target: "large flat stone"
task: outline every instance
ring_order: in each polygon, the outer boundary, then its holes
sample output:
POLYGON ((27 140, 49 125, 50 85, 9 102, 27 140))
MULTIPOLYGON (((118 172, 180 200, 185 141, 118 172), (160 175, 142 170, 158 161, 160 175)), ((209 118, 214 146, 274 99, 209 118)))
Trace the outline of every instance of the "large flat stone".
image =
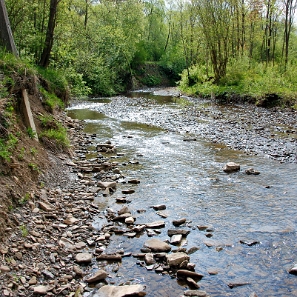
POLYGON ((171 249, 170 245, 158 239, 154 238, 147 240, 144 245, 146 247, 150 249, 151 251, 156 252, 169 252, 171 249))
POLYGON ((116 297, 135 296, 145 296, 147 292, 144 292, 145 287, 142 285, 133 285, 127 286, 129 285, 119 286, 111 286, 108 285, 101 287, 95 294, 90 295, 93 297, 116 297))
POLYGON ((190 258, 186 253, 180 252, 176 252, 178 253, 173 253, 166 256, 167 257, 167 261, 168 265, 172 266, 176 266, 180 265, 183 261, 187 260, 187 262, 190 258))

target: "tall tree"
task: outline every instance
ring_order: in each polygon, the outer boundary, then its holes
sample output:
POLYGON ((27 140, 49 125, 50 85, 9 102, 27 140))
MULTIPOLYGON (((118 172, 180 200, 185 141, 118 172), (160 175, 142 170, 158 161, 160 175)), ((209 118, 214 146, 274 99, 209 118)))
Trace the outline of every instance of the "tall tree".
POLYGON ((290 38, 294 16, 296 8, 297 2, 296 0, 285 0, 283 1, 285 13, 284 32, 284 38, 283 43, 282 54, 284 58, 285 68, 286 69, 288 62, 289 50, 289 46, 290 38))
POLYGON ((50 9, 48 23, 45 41, 39 64, 39 65, 43 67, 47 67, 49 64, 50 60, 50 56, 53 45, 54 39, 54 30, 56 25, 57 9, 60 0, 51 0, 50 3, 50 9))

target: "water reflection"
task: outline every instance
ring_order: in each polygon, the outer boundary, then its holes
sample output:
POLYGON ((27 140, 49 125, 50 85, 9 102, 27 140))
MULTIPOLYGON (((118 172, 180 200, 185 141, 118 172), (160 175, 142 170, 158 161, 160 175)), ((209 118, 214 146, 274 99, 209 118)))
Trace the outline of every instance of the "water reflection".
MULTIPOLYGON (((165 230, 172 227, 172 220, 185 216, 189 222, 186 228, 190 230, 185 247, 199 247, 198 251, 191 255, 191 262, 196 263, 196 271, 205 275, 198 285, 211 296, 249 296, 251 292, 256 292, 258 296, 296 296, 296 278, 287 272, 297 259, 296 232, 297 187, 296 164, 280 164, 272 160, 260 157, 247 155, 242 152, 231 150, 224 146, 210 143, 199 138, 195 141, 185 142, 184 135, 172 132, 141 122, 141 118, 137 113, 129 115, 136 121, 123 120, 122 113, 112 119, 100 113, 89 110, 95 107, 93 102, 84 109, 71 109, 68 114, 73 117, 87 120, 86 133, 97 133, 96 141, 100 142, 110 139, 125 156, 115 159, 120 163, 127 163, 121 169, 127 177, 135 177, 141 180, 140 184, 134 187, 135 193, 129 196, 131 202, 129 206, 138 224, 160 220, 160 218, 150 206, 154 204, 166 204, 168 217, 164 219, 166 226, 157 237, 163 240, 169 239, 165 230), (223 164, 229 161, 241 163, 241 171, 234 174, 225 174, 222 170, 223 164), (262 173, 258 176, 246 175, 243 171, 252 166, 262 173), (212 236, 207 238, 207 232, 198 230, 198 225, 205 225, 213 229, 212 236), (230 290, 228 283, 249 283, 230 290), (240 241, 256 241, 260 243, 250 246, 240 243, 240 241), (127 160, 138 160, 140 164, 129 164, 127 160), (140 209, 146 209, 145 213, 136 213, 140 209), (217 271, 215 275, 208 272, 217 271)), ((169 277, 151 272, 142 267, 137 266, 135 258, 125 258, 117 274, 112 272, 112 267, 106 267, 117 284, 133 279, 137 282, 147 284, 147 296, 180 296, 185 287, 169 277)), ((123 236, 113 235, 108 251, 124 248, 128 252, 138 252, 148 237, 144 234, 138 238, 130 239, 123 236)), ((117 191, 112 197, 97 197, 97 202, 104 209, 109 206, 117 210, 122 205, 116 205, 114 197, 121 196, 121 189, 126 186, 119 184, 117 191)), ((160 108, 159 104, 173 104, 175 99, 165 98, 156 99, 154 95, 152 100, 157 100, 156 109, 160 108)), ((151 110, 147 111, 152 116, 151 110)))

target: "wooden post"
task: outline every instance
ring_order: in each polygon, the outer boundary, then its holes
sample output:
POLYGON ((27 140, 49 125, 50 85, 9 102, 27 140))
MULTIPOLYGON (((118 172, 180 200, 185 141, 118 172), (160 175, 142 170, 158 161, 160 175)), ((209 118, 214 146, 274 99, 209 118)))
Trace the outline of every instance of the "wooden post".
POLYGON ((34 121, 30 105, 28 94, 26 89, 22 89, 23 100, 24 108, 22 108, 24 115, 27 127, 31 128, 34 133, 34 137, 38 142, 38 137, 34 121))
POLYGON ((11 29, 4 0, 0 0, 0 34, 1 40, 6 49, 12 53, 17 57, 18 57, 18 52, 15 45, 14 40, 11 29))

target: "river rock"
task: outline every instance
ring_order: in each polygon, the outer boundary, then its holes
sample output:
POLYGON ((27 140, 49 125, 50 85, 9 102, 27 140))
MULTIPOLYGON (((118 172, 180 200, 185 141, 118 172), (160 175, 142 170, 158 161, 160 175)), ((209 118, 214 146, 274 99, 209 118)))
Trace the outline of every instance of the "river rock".
POLYGON ((123 189, 122 192, 124 194, 132 194, 136 191, 133 189, 123 189))
POLYGON ((107 275, 106 271, 102 270, 98 270, 98 271, 94 273, 91 277, 90 277, 85 280, 89 283, 97 282, 98 281, 103 280, 107 277, 108 273, 107 275))
POLYGON ((147 228, 160 228, 165 227, 165 222, 163 221, 154 221, 156 222, 148 223, 145 224, 147 228))
POLYGON ((92 255, 89 253, 78 253, 75 257, 77 263, 90 263, 92 260, 92 255))
POLYGON ((295 264, 289 271, 290 274, 294 274, 297 275, 297 264, 295 264))
POLYGON ((240 165, 236 163, 232 162, 228 162, 227 165, 226 163, 223 169, 224 172, 228 173, 235 172, 240 170, 240 165))
POLYGON ((37 284, 37 280, 36 276, 32 276, 30 280, 28 282, 29 285, 36 285, 37 284))
POLYGON ((154 256, 152 253, 147 253, 144 258, 145 262, 147 265, 151 265, 156 263, 156 259, 155 261, 154 256))
POLYGON ((118 215, 121 215, 125 213, 130 213, 130 211, 128 207, 126 206, 122 207, 118 212, 118 215))
POLYGON ((199 250, 199 247, 192 247, 188 249, 187 254, 192 254, 199 250))
POLYGON ((116 182, 112 181, 114 182, 100 182, 102 181, 98 182, 98 186, 104 189, 109 188, 116 188, 116 182))
POLYGON ((34 289, 33 289, 35 294, 39 294, 43 295, 47 294, 48 290, 49 292, 50 287, 49 286, 45 286, 42 285, 34 287, 34 289))
POLYGON ((169 229, 167 232, 168 236, 170 236, 170 237, 174 235, 181 234, 183 236, 187 236, 190 232, 189 230, 177 229, 169 229))
POLYGON ((129 217, 125 219, 125 223, 128 224, 133 224, 134 222, 134 218, 133 217, 129 217))
POLYGON ((95 297, 116 297, 135 296, 145 296, 147 292, 144 292, 145 287, 142 285, 135 285, 113 286, 107 285, 102 287, 94 294, 90 296, 95 297))
POLYGON ((181 243, 182 239, 182 235, 180 234, 175 234, 177 235, 173 235, 170 240, 170 243, 173 245, 179 245, 181 243))
POLYGON ((158 239, 154 238, 147 240, 144 245, 144 247, 146 247, 150 249, 151 251, 156 252, 169 252, 171 249, 171 247, 166 243, 158 239))
POLYGON ((50 204, 43 202, 39 201, 38 204, 39 202, 39 207, 43 210, 49 212, 54 210, 52 206, 50 204))
POLYGON ((177 220, 172 221, 172 222, 174 226, 178 226, 184 224, 186 222, 186 218, 182 218, 177 220))
POLYGON ((3 265, 0 266, 0 271, 3 272, 9 272, 10 270, 11 269, 7 266, 3 265))
POLYGON ((184 292, 184 296, 202 297, 206 297, 208 296, 206 292, 205 291, 197 290, 187 290, 184 292))
POLYGON ((184 260, 189 261, 190 257, 185 253, 181 252, 176 252, 178 253, 173 253, 166 256, 168 265, 172 266, 176 266, 180 265, 184 260))
POLYGON ((196 272, 191 271, 182 269, 178 269, 180 270, 177 270, 177 277, 179 278, 183 278, 190 277, 194 279, 200 279, 204 276, 203 275, 196 272))
POLYGON ((191 278, 192 277, 187 277, 186 280, 187 282, 190 286, 191 288, 191 286, 197 289, 199 288, 199 286, 196 281, 191 278))
POLYGON ((96 259, 100 261, 100 260, 103 261, 107 260, 108 261, 122 261, 122 256, 120 254, 116 253, 114 254, 102 254, 96 257, 96 259))
POLYGON ((166 205, 162 204, 160 205, 154 205, 151 207, 155 210, 165 210, 166 209, 166 205))
POLYGON ((128 180, 128 183, 133 184, 139 184, 140 182, 141 181, 136 179, 135 179, 128 180))
POLYGON ((258 171, 254 170, 254 168, 250 168, 246 170, 245 169, 245 173, 248 175, 258 175, 261 173, 258 171))

